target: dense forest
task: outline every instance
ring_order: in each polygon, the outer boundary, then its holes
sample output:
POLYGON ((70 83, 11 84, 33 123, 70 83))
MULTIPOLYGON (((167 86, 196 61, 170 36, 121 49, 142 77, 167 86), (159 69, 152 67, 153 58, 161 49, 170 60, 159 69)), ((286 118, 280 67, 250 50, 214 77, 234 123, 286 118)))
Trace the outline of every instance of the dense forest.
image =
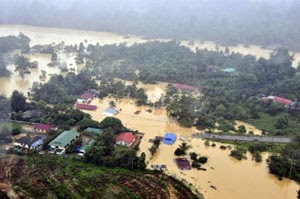
POLYGON ((96 75, 96 78, 102 79, 108 77, 116 77, 131 80, 139 80, 148 83, 154 83, 158 81, 162 81, 172 83, 182 83, 197 86, 204 96, 200 99, 187 95, 180 95, 176 97, 178 91, 167 90, 169 94, 165 100, 165 105, 169 105, 169 110, 172 110, 172 115, 178 119, 183 118, 190 121, 188 126, 192 125, 195 120, 202 121, 206 118, 210 117, 215 121, 220 119, 231 120, 248 120, 254 122, 262 118, 268 120, 272 119, 272 123, 289 115, 291 128, 278 126, 275 128, 268 127, 268 131, 280 134, 286 134, 290 132, 296 132, 297 121, 299 121, 299 111, 286 109, 282 105, 270 102, 261 101, 261 96, 265 96, 272 95, 285 97, 290 99, 299 105, 299 87, 300 79, 298 73, 298 69, 293 68, 291 64, 293 56, 286 48, 279 48, 272 53, 269 59, 259 58, 249 55, 245 56, 235 53, 231 53, 229 48, 227 52, 219 51, 197 50, 193 52, 187 48, 182 46, 175 40, 169 42, 148 42, 144 44, 138 44, 128 47, 124 44, 99 46, 100 45, 91 45, 87 46, 87 50, 92 53, 85 58, 88 60, 84 72, 88 75, 96 75), (228 73, 223 70, 229 67, 236 71, 228 73), (172 99, 176 102, 172 108, 172 99), (186 110, 179 109, 180 105, 186 110))
POLYGON ((134 34, 147 37, 166 38, 192 40, 211 40, 223 45, 247 44, 255 44, 270 48, 283 46, 293 50, 300 50, 300 31, 299 16, 300 3, 296 0, 288 0, 284 1, 274 0, 266 0, 262 1, 254 0, 246 0, 242 1, 234 0, 211 0, 207 1, 203 0, 190 0, 186 1, 180 0, 175 1, 171 0, 154 1, 148 0, 144 1, 134 0, 116 1, 118 0, 103 1, 94 0, 90 1, 68 0, 62 2, 57 0, 49 2, 45 2, 41 0, 15 0, 13 4, 11 1, 0 0, 2 11, 0 15, 0 24, 22 24, 42 26, 71 28, 115 32, 123 34, 134 34))

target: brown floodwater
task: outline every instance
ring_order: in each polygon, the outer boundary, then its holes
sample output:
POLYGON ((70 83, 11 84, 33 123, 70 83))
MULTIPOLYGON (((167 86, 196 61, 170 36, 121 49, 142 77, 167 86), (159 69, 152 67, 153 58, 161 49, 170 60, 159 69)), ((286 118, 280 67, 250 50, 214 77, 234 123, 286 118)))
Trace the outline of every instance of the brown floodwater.
MULTIPOLYGON (((193 185, 207 198, 213 199, 218 198, 230 199, 251 198, 264 199, 268 198, 279 199, 295 199, 300 186, 293 181, 285 179, 280 181, 274 176, 269 174, 265 160, 268 154, 264 154, 264 161, 261 163, 256 163, 251 160, 251 156, 248 154, 248 160, 237 161, 228 156, 229 150, 223 151, 219 149, 220 143, 215 148, 209 147, 205 147, 203 140, 191 138, 191 133, 197 130, 193 128, 182 128, 176 122, 169 119, 165 109, 152 109, 152 113, 146 111, 151 108, 143 106, 137 107, 132 99, 126 99, 116 100, 112 98, 106 98, 103 100, 93 99, 92 104, 98 105, 97 111, 84 111, 91 114, 94 119, 100 121, 105 117, 102 113, 109 105, 109 101, 114 100, 120 112, 116 117, 120 119, 128 127, 134 130, 138 130, 144 134, 140 147, 140 152, 145 152, 147 157, 148 165, 155 164, 166 164, 168 169, 167 173, 178 178, 183 178, 193 185), (156 154, 150 158, 149 148, 152 144, 148 140, 157 136, 163 136, 167 132, 173 132, 180 136, 184 136, 193 148, 189 150, 209 157, 208 163, 204 166, 208 171, 189 170, 191 171, 180 171, 173 162, 174 152, 180 142, 178 139, 174 145, 170 146, 161 144, 156 154), (137 110, 142 112, 138 115, 133 114, 137 110), (211 189, 211 185, 215 186, 217 190, 211 189)), ((139 37, 131 36, 127 39, 122 36, 111 33, 73 30, 69 29, 48 28, 14 25, 0 25, 0 36, 10 35, 12 34, 17 35, 20 31, 29 36, 32 40, 31 45, 41 44, 58 43, 63 41, 67 44, 73 44, 82 42, 86 39, 88 43, 94 43, 99 42, 100 45, 126 42, 129 44, 146 41, 139 37)), ((46 65, 50 62, 50 55, 36 54, 30 54, 31 61, 39 61, 39 69, 31 69, 31 74, 27 75, 22 80, 16 72, 9 78, 0 78, 0 93, 9 96, 13 90, 19 90, 26 94, 33 82, 40 81, 39 77, 42 69, 48 72, 46 81, 50 78, 49 74, 60 73, 59 69, 55 67, 51 68, 46 65)), ((240 52, 244 54, 252 54, 257 56, 268 57, 271 51, 255 46, 251 46, 247 49, 240 45, 235 47, 229 47, 231 51, 240 52)), ((145 85, 139 84, 144 87, 151 101, 156 101, 164 92, 166 85, 161 84, 153 85, 145 85)), ((194 46, 188 46, 192 49, 199 48, 206 48, 214 50, 215 44, 212 42, 195 42, 194 46)), ((78 70, 83 66, 76 66, 74 62, 75 55, 67 54, 60 57, 67 62, 68 67, 74 67, 78 70)), ((259 130, 254 129, 254 127, 243 123, 238 123, 245 125, 247 129, 252 130, 259 135, 259 130)), ((300 56, 298 52, 295 57, 298 62, 300 56)), ((9 66, 9 70, 14 70, 14 66, 9 66)))
MULTIPOLYGON (((33 53, 25 56, 32 62, 35 61, 39 62, 38 68, 28 70, 32 73, 26 75, 22 78, 19 73, 14 71, 16 66, 9 64, 7 68, 13 73, 10 77, 0 77, 0 95, 10 96, 13 91, 17 90, 21 92, 26 95, 31 88, 34 82, 45 82, 49 80, 52 74, 67 74, 65 73, 61 73, 60 69, 56 66, 50 68, 47 64, 51 62, 51 55, 47 54, 33 53), (42 74, 42 70, 46 71, 46 78, 42 80, 39 76, 42 74)), ((83 65, 76 65, 75 60, 76 55, 71 53, 59 53, 58 58, 62 60, 66 63, 68 68, 74 68, 76 73, 83 65)))
MULTIPOLYGON (((98 41, 100 45, 124 43, 125 42, 129 45, 136 43, 146 42, 149 41, 142 38, 142 37, 131 35, 127 37, 108 32, 99 32, 79 30, 42 27, 19 25, 0 25, 0 36, 16 35, 22 32, 31 38, 31 46, 39 44, 48 44, 55 43, 57 44, 63 41, 66 45, 75 44, 82 42, 86 44, 91 43, 96 44, 98 41)), ((47 72, 47 74, 59 73, 60 71, 56 68, 47 67, 47 65, 50 61, 50 55, 35 54, 31 56, 31 61, 37 60, 39 63, 39 69, 35 69, 31 70, 31 74, 26 76, 22 79, 17 74, 13 74, 10 78, 0 78, 0 94, 7 96, 11 94, 13 90, 18 90, 26 94, 34 81, 40 82, 39 77, 41 68, 47 72)), ((243 54, 251 54, 260 57, 264 57, 268 58, 272 50, 264 49, 258 46, 250 45, 248 49, 241 45, 229 46, 230 50, 235 52, 239 52, 243 54)), ((186 46, 193 50, 197 48, 206 48, 210 50, 215 50, 215 43, 208 41, 203 42, 195 41, 193 45, 189 45, 187 41, 182 41, 182 45, 186 46)), ((60 53, 61 59, 67 62, 69 68, 74 68, 77 70, 83 66, 76 66, 74 59, 75 55, 66 54, 60 53)), ((159 89, 154 91, 148 91, 150 101, 154 101, 158 100, 160 96, 152 94, 154 92, 161 92, 159 89)), ((295 67, 300 60, 300 53, 296 53, 293 64, 295 67)), ((167 39, 157 39, 160 41, 170 41, 167 39)), ((224 50, 224 47, 220 46, 220 50, 224 50)), ((47 75, 46 82, 49 78, 49 75, 47 75)))
MULTIPOLYGON (((263 163, 257 163, 251 160, 251 155, 247 154, 247 160, 238 161, 228 156, 231 151, 219 149, 221 143, 216 143, 216 147, 206 147, 203 140, 190 137, 192 132, 197 132, 196 128, 186 128, 180 127, 175 121, 170 120, 165 109, 152 109, 152 113, 146 112, 150 107, 140 106, 136 106, 133 99, 120 99, 106 98, 102 100, 95 99, 90 103, 98 106, 97 111, 84 111, 90 113, 93 119, 100 121, 106 117, 102 113, 109 105, 109 101, 115 101, 117 109, 121 112, 114 117, 121 119, 124 125, 134 130, 138 130, 144 134, 140 147, 140 152, 145 152, 147 159, 149 169, 152 164, 163 164, 167 165, 167 173, 181 179, 185 179, 189 183, 193 184, 206 198, 214 199, 218 198, 231 199, 239 198, 252 199, 252 198, 263 199, 269 198, 276 199, 290 199, 295 198, 300 187, 296 182, 287 179, 279 180, 273 175, 269 174, 266 162, 266 158, 268 157, 269 153, 263 153, 263 163), (189 152, 195 152, 200 155, 208 156, 208 162, 204 167, 208 171, 199 171, 195 169, 188 171, 183 171, 179 170, 173 160, 175 150, 181 141, 177 140, 173 146, 161 144, 156 154, 152 158, 148 149, 153 145, 148 140, 158 136, 163 136, 167 132, 173 132, 177 134, 177 139, 181 136, 185 137, 187 141, 192 147, 189 152), (133 113, 138 110, 142 111, 138 116, 133 113), (210 187, 215 186, 216 190, 210 187)), ((253 126, 243 122, 237 121, 237 125, 244 125, 248 131, 251 130, 256 134, 260 134, 260 131, 253 126)), ((147 85, 146 90, 156 90, 152 87, 161 87, 159 85, 147 85)), ((158 91, 157 95, 162 94, 158 91)))

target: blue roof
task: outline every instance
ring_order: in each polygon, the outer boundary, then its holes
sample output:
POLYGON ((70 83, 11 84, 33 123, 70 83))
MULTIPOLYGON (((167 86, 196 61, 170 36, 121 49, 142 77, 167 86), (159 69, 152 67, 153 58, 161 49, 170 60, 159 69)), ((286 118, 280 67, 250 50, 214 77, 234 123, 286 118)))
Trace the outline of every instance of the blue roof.
POLYGON ((170 145, 174 144, 175 140, 176 142, 176 138, 177 136, 173 133, 166 133, 164 137, 164 144, 169 144, 170 145))
POLYGON ((114 108, 108 107, 110 108, 108 108, 103 112, 107 113, 112 114, 114 115, 118 113, 118 111, 114 108))

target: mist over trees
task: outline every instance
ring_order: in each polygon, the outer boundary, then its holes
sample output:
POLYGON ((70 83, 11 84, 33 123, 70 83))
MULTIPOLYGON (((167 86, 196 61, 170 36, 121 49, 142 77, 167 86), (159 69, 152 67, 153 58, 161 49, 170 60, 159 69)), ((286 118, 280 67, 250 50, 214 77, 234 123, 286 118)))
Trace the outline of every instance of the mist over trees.
POLYGON ((0 23, 25 24, 43 26, 51 26, 69 28, 75 28, 102 31, 109 31, 124 34, 135 34, 147 37, 171 38, 193 40, 212 40, 224 45, 245 44, 254 44, 261 45, 265 47, 287 47, 292 50, 300 50, 300 2, 295 0, 245 0, 241 1, 237 0, 175 0, 163 0, 159 1, 145 0, 141 1, 135 0, 98 0, 81 1, 77 0, 54 1, 30 0, 18 0, 10 1, 0 0, 2 11, 0 14, 0 23))

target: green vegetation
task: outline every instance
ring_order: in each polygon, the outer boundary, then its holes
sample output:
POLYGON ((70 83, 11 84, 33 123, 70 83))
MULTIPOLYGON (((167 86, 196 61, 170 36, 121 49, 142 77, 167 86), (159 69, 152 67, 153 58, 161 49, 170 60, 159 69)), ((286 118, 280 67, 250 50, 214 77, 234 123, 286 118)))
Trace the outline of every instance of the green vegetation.
POLYGON ((154 155, 159 147, 160 143, 160 140, 159 139, 155 139, 153 142, 153 144, 149 150, 152 156, 154 155))
POLYGON ((155 197, 168 198, 171 196, 178 198, 198 198, 182 183, 172 178, 159 173, 148 171, 132 171, 118 168, 114 169, 105 167, 100 167, 67 158, 61 158, 53 156, 32 156, 20 158, 17 162, 15 166, 19 171, 12 173, 12 182, 14 186, 14 190, 17 194, 21 194, 25 197, 36 198, 99 198, 151 198, 155 197), (172 193, 168 191, 172 187, 172 193))
POLYGON ((247 159, 246 154, 247 151, 243 148, 238 146, 236 147, 235 148, 235 149, 230 152, 230 156, 231 156, 237 159, 238 160, 247 159))
POLYGON ((178 156, 185 155, 186 155, 188 150, 192 148, 192 146, 185 142, 182 142, 179 146, 175 151, 174 154, 178 156))
POLYGON ((99 97, 101 98, 106 97, 110 94, 117 98, 130 97, 136 99, 136 104, 139 105, 146 105, 147 103, 148 96, 146 94, 144 89, 142 88, 137 88, 137 82, 135 82, 131 85, 125 85, 122 81, 118 81, 110 80, 103 79, 101 82, 99 90, 101 91, 99 97))
POLYGON ((83 73, 77 74, 70 72, 64 77, 61 75, 52 75, 49 81, 45 84, 41 85, 33 86, 32 91, 33 92, 32 96, 33 100, 37 101, 41 100, 49 104, 74 104, 78 96, 88 89, 93 89, 97 88, 95 81, 91 80, 90 76, 83 73))
POLYGON ((21 32, 18 36, 14 36, 0 37, 0 77, 5 76, 9 76, 11 72, 6 69, 7 61, 5 61, 6 55, 14 50, 16 50, 18 49, 22 51, 22 53, 28 53, 30 49, 29 42, 30 44, 30 39, 22 33, 21 32))
POLYGON ((300 138, 299 136, 295 138, 294 142, 291 143, 286 145, 283 150, 279 153, 275 153, 269 157, 268 162, 270 173, 277 175, 279 178, 286 177, 295 180, 300 183, 300 175, 299 177, 300 170, 300 160, 299 156, 300 144, 300 138))

